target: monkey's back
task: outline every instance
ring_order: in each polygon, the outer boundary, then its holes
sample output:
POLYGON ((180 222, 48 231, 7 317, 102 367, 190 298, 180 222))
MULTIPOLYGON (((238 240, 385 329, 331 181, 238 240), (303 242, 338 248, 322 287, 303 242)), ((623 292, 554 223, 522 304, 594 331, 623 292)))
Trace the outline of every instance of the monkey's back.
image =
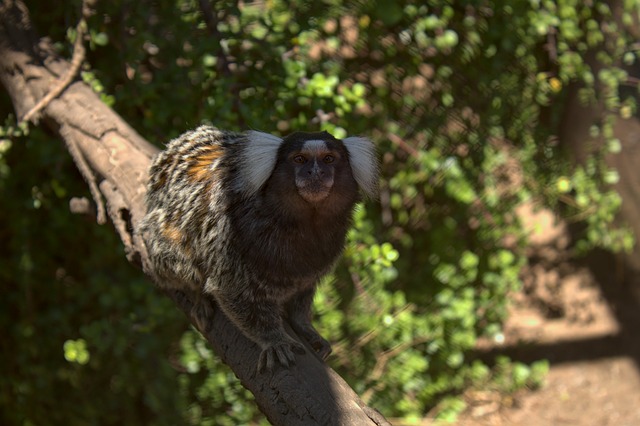
POLYGON ((225 188, 229 169, 234 167, 234 154, 245 135, 231 132, 223 132, 209 126, 201 126, 169 142, 166 148, 154 158, 151 168, 147 196, 147 213, 142 226, 150 257, 159 277, 159 285, 172 285, 174 281, 186 281, 195 289, 201 288, 205 276, 210 275, 211 260, 203 256, 221 255, 227 242, 228 221, 224 213, 227 205, 225 188))

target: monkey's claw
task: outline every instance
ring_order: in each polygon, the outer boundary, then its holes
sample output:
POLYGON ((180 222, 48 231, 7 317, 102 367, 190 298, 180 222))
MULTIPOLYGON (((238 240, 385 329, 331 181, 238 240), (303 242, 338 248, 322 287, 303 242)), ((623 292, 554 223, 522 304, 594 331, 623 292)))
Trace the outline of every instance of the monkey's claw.
POLYGON ((332 351, 332 348, 329 342, 325 339, 309 324, 303 324, 303 325, 292 323, 292 327, 305 339, 317 354, 322 360, 326 360, 332 351))
POLYGON ((322 360, 326 360, 331 353, 332 352, 332 348, 329 342, 318 335, 319 339, 309 342, 311 346, 322 360))
POLYGON ((288 367, 295 364, 295 357, 294 352, 300 354, 305 354, 305 349, 299 342, 280 342, 263 349, 260 355, 258 363, 258 374, 274 368, 277 362, 284 367, 288 367))

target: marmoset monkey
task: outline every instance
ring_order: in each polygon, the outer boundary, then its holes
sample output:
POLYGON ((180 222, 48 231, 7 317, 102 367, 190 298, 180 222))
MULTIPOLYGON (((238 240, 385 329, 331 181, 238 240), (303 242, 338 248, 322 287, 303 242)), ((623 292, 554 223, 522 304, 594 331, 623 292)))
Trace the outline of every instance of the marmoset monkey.
POLYGON ((374 145, 366 138, 354 137, 339 140, 327 133, 294 133, 282 139, 270 134, 254 131, 239 133, 221 131, 209 126, 202 126, 169 142, 167 149, 156 156, 151 167, 147 198, 147 212, 142 229, 159 285, 182 291, 192 296, 198 328, 207 331, 212 298, 236 326, 262 348, 257 368, 259 372, 273 368, 276 362, 286 367, 295 362, 294 352, 304 353, 303 345, 288 335, 283 327, 283 318, 287 319, 294 330, 324 359, 331 353, 331 346, 311 325, 311 305, 317 283, 322 276, 328 273, 343 249, 353 210, 361 192, 368 197, 374 197, 377 191, 378 167, 374 145))

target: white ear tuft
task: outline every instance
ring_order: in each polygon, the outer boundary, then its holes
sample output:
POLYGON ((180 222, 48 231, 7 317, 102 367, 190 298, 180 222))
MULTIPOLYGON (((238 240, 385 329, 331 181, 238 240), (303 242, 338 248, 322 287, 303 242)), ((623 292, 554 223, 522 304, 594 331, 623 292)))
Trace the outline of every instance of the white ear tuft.
POLYGON ((361 137, 348 137, 342 141, 348 152, 354 178, 365 195, 370 198, 376 198, 378 190, 378 179, 379 171, 375 148, 372 142, 368 139, 361 137))
POLYGON ((271 175, 276 163, 278 150, 282 142, 281 138, 270 134, 256 131, 247 131, 247 136, 246 147, 241 151, 240 166, 241 185, 242 185, 241 191, 250 196, 259 191, 271 175))

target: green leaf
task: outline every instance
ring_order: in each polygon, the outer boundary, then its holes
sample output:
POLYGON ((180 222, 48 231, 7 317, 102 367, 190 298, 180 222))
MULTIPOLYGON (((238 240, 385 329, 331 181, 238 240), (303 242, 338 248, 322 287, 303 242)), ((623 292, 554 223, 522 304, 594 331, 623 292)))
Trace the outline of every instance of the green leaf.
POLYGON ((92 33, 91 38, 91 39, 96 45, 101 46, 106 46, 109 42, 109 38, 107 34, 103 32, 99 32, 97 33, 92 33))

